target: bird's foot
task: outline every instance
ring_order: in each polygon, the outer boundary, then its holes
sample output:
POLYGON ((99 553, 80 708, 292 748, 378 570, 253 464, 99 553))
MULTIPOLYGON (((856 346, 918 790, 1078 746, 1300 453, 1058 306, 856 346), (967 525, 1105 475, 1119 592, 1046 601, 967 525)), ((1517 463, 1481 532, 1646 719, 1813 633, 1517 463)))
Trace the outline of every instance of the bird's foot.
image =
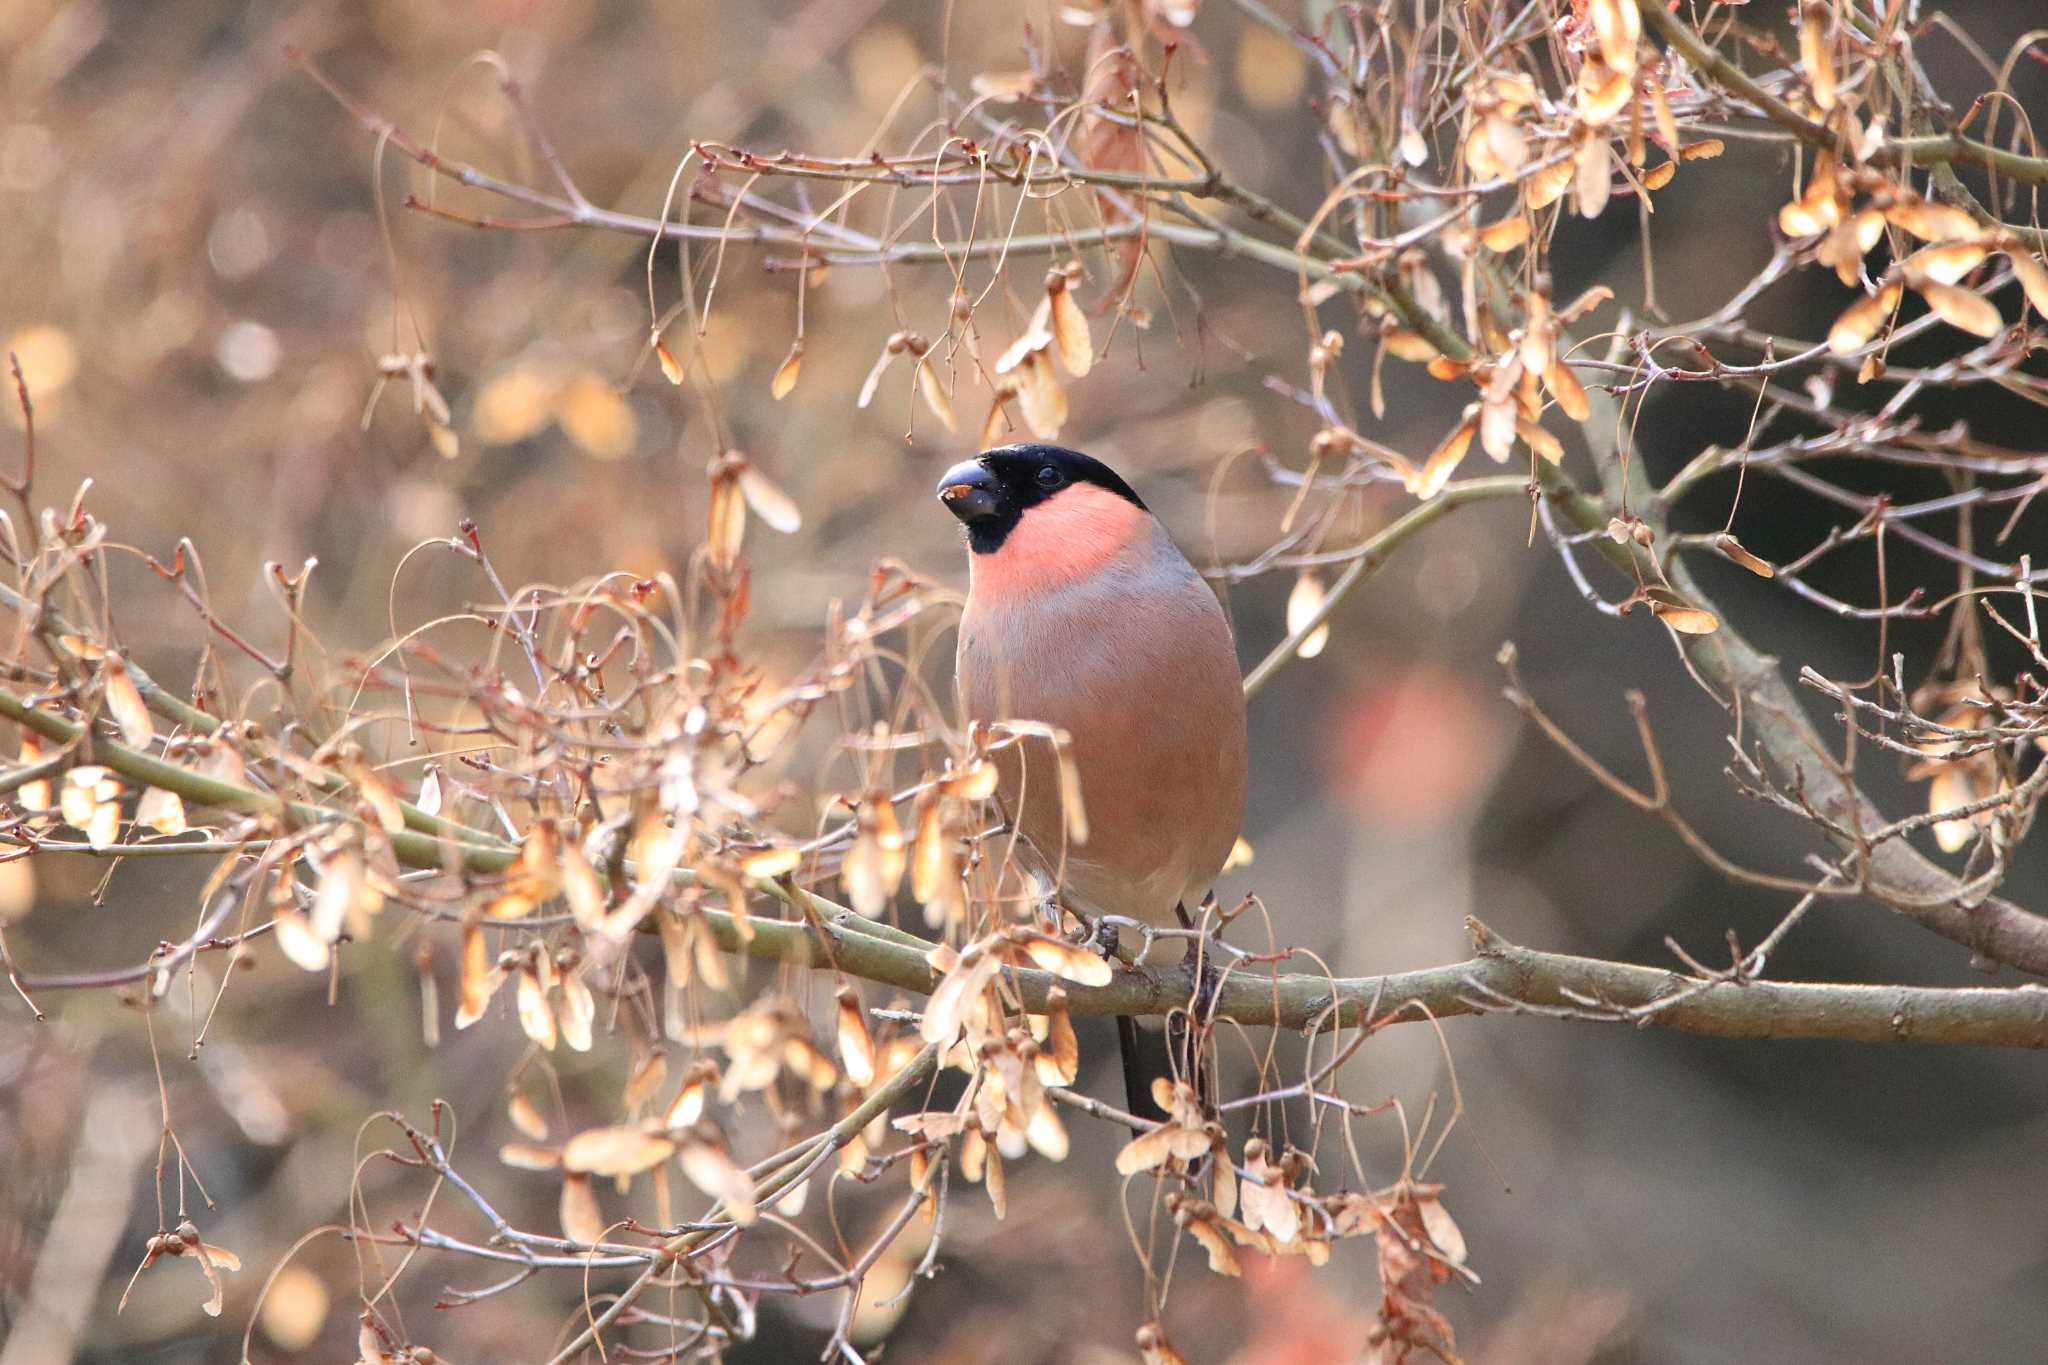
POLYGON ((1073 941, 1127 966, 1134 966, 1143 960, 1152 945, 1153 933, 1152 927, 1140 920, 1125 916, 1106 914, 1090 917, 1074 914, 1079 930, 1073 941))

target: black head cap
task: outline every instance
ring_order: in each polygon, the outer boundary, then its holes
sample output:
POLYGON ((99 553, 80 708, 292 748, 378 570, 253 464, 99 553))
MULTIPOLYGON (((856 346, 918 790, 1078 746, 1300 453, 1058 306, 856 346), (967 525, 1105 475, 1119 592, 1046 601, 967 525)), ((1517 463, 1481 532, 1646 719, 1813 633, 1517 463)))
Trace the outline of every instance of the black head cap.
POLYGON ((964 524, 973 553, 993 553, 1030 508, 1045 502, 1074 484, 1092 484, 1122 497, 1142 509, 1145 505, 1132 488, 1108 466, 1085 454, 1054 446, 1028 443, 995 448, 953 467, 941 479, 937 492, 940 501, 964 524))

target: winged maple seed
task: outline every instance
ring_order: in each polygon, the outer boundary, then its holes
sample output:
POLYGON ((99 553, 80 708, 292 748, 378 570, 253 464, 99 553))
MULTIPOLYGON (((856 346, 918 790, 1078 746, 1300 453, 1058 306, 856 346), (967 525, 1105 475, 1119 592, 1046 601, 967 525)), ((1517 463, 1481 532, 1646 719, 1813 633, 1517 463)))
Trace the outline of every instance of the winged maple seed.
POLYGON ((1185 1170, 1189 1164, 1223 1148, 1222 1126, 1207 1116, 1194 1086, 1162 1077, 1154 1079, 1152 1086, 1154 1101, 1167 1117, 1123 1146, 1114 1162, 1118 1173, 1127 1176, 1154 1169, 1185 1170))
POLYGON ((1143 1365, 1188 1365, 1187 1359, 1176 1349, 1167 1335, 1163 1325, 1157 1322, 1148 1322, 1138 1329, 1135 1339, 1143 1365))
POLYGON ((1981 741, 1975 735, 1994 730, 2000 722, 2001 709, 2012 702, 2010 690, 1996 687, 1985 690, 1973 685, 1955 684, 1932 689, 1916 703, 1942 707, 1929 731, 1950 736, 1923 740, 1914 746, 1929 757, 1906 768, 1908 779, 1928 781, 1928 812, 1935 815, 1980 806, 1984 808, 1932 822, 1937 845, 1946 853, 1960 853, 1982 836, 2002 844, 2011 834, 2008 810, 1996 804, 1984 804, 2013 791, 2012 770, 1996 740, 1988 733, 1981 741))
POLYGON ((58 809, 65 823, 83 831, 92 847, 105 848, 117 842, 122 822, 120 801, 124 785, 108 766, 87 764, 75 767, 66 772, 59 794, 58 809))
MULTIPOLYGON (((1144 984, 1013 914, 991 749, 1026 734, 1052 739, 1073 842, 1088 834, 1068 738, 1042 725, 958 736, 943 700, 926 696, 927 610, 957 598, 891 564, 831 614, 813 659, 785 616, 780 585, 755 580, 756 519, 782 535, 804 528, 807 505, 766 472, 795 469, 704 442, 807 404, 872 360, 855 405, 868 408, 887 382, 950 430, 955 393, 991 390, 984 445, 1073 426, 1073 384, 1128 359, 1106 347, 1115 324, 1144 324, 1136 295, 1171 308, 1198 364, 1242 314, 1198 297, 1216 275, 1246 266, 1299 309, 1313 414, 1307 470, 1266 462, 1276 490, 1217 486, 1216 506, 1280 508, 1263 544, 1217 526, 1218 578, 1291 576, 1286 637, 1308 659, 1327 647, 1338 601, 1383 553, 1470 499, 1543 492, 1567 557, 1583 548, 1638 570, 1611 614, 1643 606, 1680 635, 1727 630, 1687 657, 1745 733, 1794 725, 1797 708, 1751 704, 1741 644, 1680 567, 1708 554, 1806 595, 1806 566, 1836 543, 1906 540, 1960 569, 1958 619, 2012 604, 2038 659, 2013 453, 1922 416, 1919 397, 1972 385, 2023 390, 2048 285, 2017 184, 2047 177, 1999 91, 1951 121, 1914 91, 1916 31, 1800 0, 1785 40, 1649 0, 1579 0, 1499 25, 1490 6, 1338 8, 1204 17, 1212 43, 1250 14, 1237 93, 1274 123, 1291 104, 1308 122, 1294 134, 1327 160, 1329 194, 1266 200, 1214 154, 1249 135, 1198 57, 1192 0, 1054 6, 1016 72, 975 77, 967 93, 916 56, 918 34, 864 32, 847 61, 884 124, 858 156, 691 144, 685 203, 716 212, 643 227, 650 250, 648 347, 674 397, 711 404, 681 428, 707 465, 701 548, 621 546, 631 571, 559 587, 507 589, 472 525, 424 549, 452 548, 484 588, 452 624, 488 649, 448 646, 448 625, 393 614, 396 640, 317 678, 280 663, 198 600, 202 652, 191 705, 155 686, 108 627, 107 532, 75 501, 4 522, 34 693, 21 703, 71 727, 22 744, 15 826, 24 853, 62 818, 99 851, 209 819, 193 784, 137 762, 134 750, 247 790, 205 844, 231 847, 213 892, 314 972, 352 967, 395 916, 439 928, 409 942, 430 1038, 438 1015, 435 952, 459 945, 455 1023, 517 1026, 521 1069, 507 1082, 505 1164, 546 1175, 572 1256, 556 1237, 505 1230, 473 1254, 583 1277, 565 1354, 729 1348, 750 1332, 760 1298, 843 1292, 845 1326, 927 1279, 949 1173, 980 1184, 998 1214, 1018 1161, 1062 1158, 1078 1065, 1073 1009, 1085 992, 1144 984), (1566 303, 1551 293, 1586 266, 1567 219, 1601 218, 1602 249, 1691 163, 1734 146, 1792 187, 1769 195, 1780 236, 1746 296, 1669 326, 1654 271, 1680 233, 1644 234, 1628 306, 1596 351, 1579 325, 1604 289, 1566 303), (1696 478, 1737 503, 1780 480, 1829 487, 1830 463, 1861 458, 1957 476, 1941 501, 1905 508, 1884 490, 1829 489, 1840 522, 1816 554, 1772 563, 1733 535, 1737 507, 1679 508, 1696 478), (1621 441, 1674 374, 1760 398, 1740 449, 1705 452, 1639 500, 1621 441), (1845 303, 1823 353, 1776 344, 1749 307, 1789 269, 1832 273, 1845 303), (803 293, 871 260, 884 266, 879 351, 848 359, 803 293), (878 1237, 789 1225, 817 1174, 908 1198, 878 1237), (727 257, 770 245, 797 298, 796 337, 763 334, 774 313, 733 307, 727 257), (1463 388, 1408 455, 1365 434, 1404 429, 1397 361, 1463 388), (1899 391, 1867 414, 1837 405, 1840 373, 1855 361, 1899 391), (1881 369, 1897 323, 1953 353, 1881 369), (749 630, 756 589, 778 593, 767 647, 749 630), (942 137, 905 133, 936 82, 942 137), (1474 447, 1514 472, 1454 483, 1474 447), (712 1217, 678 1224, 677 1195, 711 1202, 712 1217), (2002 505, 2013 522, 1996 531, 1968 509, 2002 505), (679 357, 665 317, 698 324, 679 357)), ((1154 1089, 1166 1116, 1117 1152, 1116 1169, 1154 1178, 1168 1236, 1185 1233, 1217 1274, 1239 1274, 1246 1250, 1322 1263, 1342 1236, 1373 1236, 1384 1281, 1369 1359, 1455 1358, 1436 1286, 1465 1275, 1463 1241, 1439 1189, 1409 1181, 1370 1193, 1319 1193, 1333 1147, 1290 1148, 1272 1103, 1356 1116, 1262 1065, 1262 1091, 1214 1111, 1186 1084, 1154 1089), (1235 1161, 1218 1113, 1258 1117, 1235 1161)), ((2032 693, 1958 686, 1892 714, 1889 677, 1876 689, 1930 809, 1893 832, 1969 854, 1971 885, 1992 886, 2035 807, 2027 799, 2032 693)), ((573 454, 622 461, 657 406, 594 360, 520 340, 462 417, 486 446, 536 440, 552 425, 573 454)), ((525 226, 636 229, 624 209, 599 208, 530 125, 545 177, 514 195, 378 118, 379 154, 518 202, 525 226)), ((447 455, 457 424, 426 354, 384 356, 379 385, 410 381, 415 413, 447 455)), ((1171 434, 1167 463, 1226 448, 1239 395, 1171 434)), ((1955 631, 1943 677, 1996 677, 1970 631, 1955 631)), ((365 1362, 429 1359, 365 1316, 365 1362)), ((153 988, 238 930, 148 957, 153 988)), ((272 572, 282 635, 303 636, 302 583, 272 572)), ((1169 1270, 1137 1346, 1152 1361, 1180 1360, 1160 1320, 1169 1270)), ((415 1142, 437 1185, 483 1198, 415 1142)), ((830 461, 802 467, 816 491, 844 490, 830 461)), ((460 1240, 434 1228, 398 1234, 440 1252, 460 1240)))
POLYGON ((220 1272, 241 1270, 240 1258, 228 1249, 203 1242, 196 1225, 189 1220, 183 1220, 173 1230, 161 1231, 148 1238, 143 1259, 138 1265, 117 1305, 117 1313, 123 1310, 137 1280, 160 1257, 179 1257, 191 1259, 198 1265, 209 1286, 209 1297, 199 1305, 206 1316, 217 1317, 223 1312, 225 1289, 220 1272))
POLYGON ((1374 1346, 1364 1359, 1387 1365, 1410 1358, 1411 1349, 1419 1347, 1443 1359, 1456 1359, 1454 1330, 1434 1302, 1437 1288, 1455 1278, 1477 1283, 1477 1278, 1466 1266, 1466 1245, 1462 1233, 1441 1203, 1442 1186, 1407 1180, 1382 1191, 1333 1195, 1327 1202, 1337 1236, 1373 1235, 1378 1250, 1381 1296, 1374 1346))

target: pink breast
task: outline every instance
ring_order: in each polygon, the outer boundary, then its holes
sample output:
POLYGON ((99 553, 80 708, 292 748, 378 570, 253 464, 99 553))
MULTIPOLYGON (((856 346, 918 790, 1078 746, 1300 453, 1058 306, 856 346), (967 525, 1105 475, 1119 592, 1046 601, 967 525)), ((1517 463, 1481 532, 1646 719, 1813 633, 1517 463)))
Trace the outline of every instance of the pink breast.
POLYGON ((1076 484, 1027 511, 996 552, 971 556, 971 591, 976 600, 988 606, 1014 603, 1091 575, 1139 543, 1149 531, 1150 514, 1119 495, 1091 485, 1076 484))

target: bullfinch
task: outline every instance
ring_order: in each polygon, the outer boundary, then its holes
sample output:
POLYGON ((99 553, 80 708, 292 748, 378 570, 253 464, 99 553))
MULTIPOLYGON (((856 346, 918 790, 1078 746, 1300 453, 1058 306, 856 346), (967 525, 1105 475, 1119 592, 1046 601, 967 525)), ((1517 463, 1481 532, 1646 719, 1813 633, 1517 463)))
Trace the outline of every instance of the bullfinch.
MULTIPOLYGON (((1169 924, 1208 893, 1238 838, 1245 800, 1247 751, 1244 697, 1230 626, 1215 595, 1131 486, 1098 459, 1051 445, 1021 444, 992 449, 945 472, 937 498, 965 527, 971 583, 957 638, 956 671, 961 703, 969 720, 1043 723, 1069 735, 1086 824, 1084 841, 1069 827, 1051 744, 1031 737, 998 753, 1001 804, 1065 904, 1082 913, 1169 924)), ((1133 1020, 1119 1019, 1129 1098, 1136 1112, 1155 1116, 1133 1020)))

